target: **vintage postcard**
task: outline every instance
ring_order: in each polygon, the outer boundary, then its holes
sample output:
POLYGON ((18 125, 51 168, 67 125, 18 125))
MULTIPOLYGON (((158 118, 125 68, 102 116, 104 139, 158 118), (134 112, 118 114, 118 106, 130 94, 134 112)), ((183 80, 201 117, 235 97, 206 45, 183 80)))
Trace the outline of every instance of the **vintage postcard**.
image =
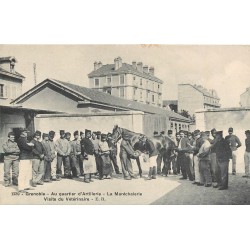
POLYGON ((138 44, 136 45, 0 45, 0 204, 79 205, 184 205, 245 205, 250 203, 250 46, 179 45, 138 44))

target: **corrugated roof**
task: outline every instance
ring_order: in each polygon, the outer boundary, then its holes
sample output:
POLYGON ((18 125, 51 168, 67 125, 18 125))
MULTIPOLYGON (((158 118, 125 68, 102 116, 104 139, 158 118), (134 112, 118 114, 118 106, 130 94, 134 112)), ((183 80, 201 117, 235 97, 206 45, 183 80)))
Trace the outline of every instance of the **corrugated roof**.
POLYGON ((94 89, 88 88, 62 81, 54 79, 48 79, 70 89, 79 93, 93 101, 104 104, 122 108, 130 110, 142 111, 146 113, 166 115, 172 118, 188 121, 190 121, 190 120, 174 112, 166 110, 165 109, 150 105, 141 103, 139 102, 127 100, 123 98, 118 97, 99 91, 94 89))
POLYGON ((147 78, 147 79, 161 83, 163 83, 164 82, 155 76, 149 73, 141 72, 136 69, 131 65, 126 63, 122 63, 122 65, 119 69, 115 70, 115 64, 110 64, 104 65, 98 69, 93 71, 87 75, 89 76, 87 77, 100 77, 104 76, 117 74, 128 73, 134 74, 141 77, 147 78))

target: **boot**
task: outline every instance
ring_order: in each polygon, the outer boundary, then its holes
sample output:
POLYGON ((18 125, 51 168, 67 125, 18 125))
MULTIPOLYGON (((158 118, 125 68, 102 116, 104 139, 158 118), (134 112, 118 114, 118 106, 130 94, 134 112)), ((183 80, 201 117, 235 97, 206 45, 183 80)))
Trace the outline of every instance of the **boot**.
POLYGON ((87 174, 85 174, 84 177, 84 182, 86 183, 90 183, 89 178, 87 174))
POLYGON ((154 165, 152 175, 152 179, 156 179, 157 171, 156 167, 154 165))
POLYGON ((151 166, 149 169, 149 173, 147 179, 147 180, 151 180, 152 179, 152 175, 153 169, 151 166))

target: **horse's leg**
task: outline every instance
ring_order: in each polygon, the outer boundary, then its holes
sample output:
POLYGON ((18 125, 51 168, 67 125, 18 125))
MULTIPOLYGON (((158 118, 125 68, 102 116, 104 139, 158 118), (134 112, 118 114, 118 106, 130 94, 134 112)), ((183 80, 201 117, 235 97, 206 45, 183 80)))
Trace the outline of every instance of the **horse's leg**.
POLYGON ((137 165, 139 170, 139 174, 141 178, 142 176, 142 171, 139 157, 137 158, 136 159, 137 165))

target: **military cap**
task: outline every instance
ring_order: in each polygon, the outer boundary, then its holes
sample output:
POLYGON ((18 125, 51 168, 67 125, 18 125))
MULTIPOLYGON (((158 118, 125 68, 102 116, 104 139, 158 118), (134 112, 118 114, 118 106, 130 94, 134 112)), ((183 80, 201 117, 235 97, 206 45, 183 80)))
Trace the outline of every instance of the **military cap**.
POLYGON ((207 133, 205 132, 201 132, 201 136, 207 136, 207 133))
POLYGON ((8 135, 8 137, 13 136, 15 136, 14 132, 9 132, 8 135))
POLYGON ((20 132, 31 132, 29 131, 25 128, 20 128, 20 132))
POLYGON ((96 133, 97 135, 101 135, 101 131, 97 131, 96 133))
POLYGON ((49 131, 49 136, 54 136, 55 135, 55 131, 49 131))
POLYGON ((210 131, 206 131, 204 132, 208 135, 210 135, 210 131))
POLYGON ((71 133, 70 132, 66 132, 65 135, 66 136, 70 135, 71 137, 71 133))
POLYGON ((158 132, 156 131, 155 130, 153 134, 155 135, 158 135, 158 132))
POLYGON ((176 132, 176 135, 180 135, 180 133, 178 132, 176 132))
POLYGON ((41 131, 37 131, 39 130, 35 131, 34 136, 41 136, 41 131))
POLYGON ((211 131, 212 135, 214 133, 216 133, 216 129, 214 127, 211 131))
POLYGON ((91 133, 97 135, 97 133, 98 132, 94 131, 91 133))
POLYGON ((60 135, 61 135, 65 134, 65 130, 60 130, 60 135))
POLYGON ((233 128, 231 126, 228 130, 228 132, 233 132, 233 128))
POLYGON ((181 131, 178 132, 180 133, 184 133, 185 135, 185 131, 181 130, 181 131))
POLYGON ((245 133, 246 134, 250 134, 250 130, 246 130, 245 133))
POLYGON ((161 131, 160 134, 164 135, 165 133, 165 131, 161 131))
POLYGON ((168 130, 168 135, 172 134, 174 132, 172 130, 168 130))
POLYGON ((73 134, 74 136, 79 135, 79 131, 75 131, 73 134))
POLYGON ((188 132, 188 136, 192 136, 193 134, 190 132, 188 132))
POLYGON ((199 134, 200 134, 200 130, 195 130, 193 133, 195 136, 199 134))
POLYGON ((80 132, 80 136, 84 134, 81 130, 80 132))
POLYGON ((91 133, 91 130, 85 129, 85 134, 90 133, 91 133))

